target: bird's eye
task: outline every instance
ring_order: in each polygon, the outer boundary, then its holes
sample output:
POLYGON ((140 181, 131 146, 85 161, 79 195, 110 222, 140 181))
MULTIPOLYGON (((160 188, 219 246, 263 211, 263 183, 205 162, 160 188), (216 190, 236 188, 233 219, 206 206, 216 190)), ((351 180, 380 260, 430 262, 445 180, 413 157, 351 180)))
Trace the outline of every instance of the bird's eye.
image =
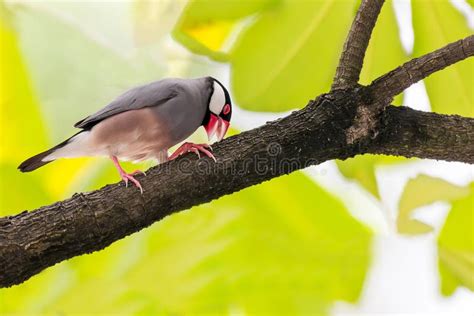
POLYGON ((230 112, 231 108, 229 104, 226 104, 223 109, 223 114, 226 115, 230 112))

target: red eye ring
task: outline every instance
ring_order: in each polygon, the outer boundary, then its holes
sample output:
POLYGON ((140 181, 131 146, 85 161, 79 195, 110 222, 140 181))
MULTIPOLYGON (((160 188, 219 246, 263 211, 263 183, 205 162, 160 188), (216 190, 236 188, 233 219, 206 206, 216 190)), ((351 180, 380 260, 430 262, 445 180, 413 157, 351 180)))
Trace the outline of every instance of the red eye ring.
POLYGON ((226 104, 223 109, 223 114, 226 115, 230 112, 231 108, 229 104, 226 104))

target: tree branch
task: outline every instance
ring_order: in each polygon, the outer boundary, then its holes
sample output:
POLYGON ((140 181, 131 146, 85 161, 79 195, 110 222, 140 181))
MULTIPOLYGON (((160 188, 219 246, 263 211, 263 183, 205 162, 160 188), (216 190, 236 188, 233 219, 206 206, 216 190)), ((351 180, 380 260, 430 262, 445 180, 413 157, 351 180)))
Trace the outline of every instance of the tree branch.
POLYGON ((94 192, 77 194, 67 200, 9 217, 0 218, 0 286, 5 287, 20 283, 46 268, 71 257, 103 249, 111 243, 146 227, 170 214, 198 205, 287 173, 332 159, 343 159, 367 152, 381 154, 391 154, 404 156, 473 162, 474 119, 420 112, 406 108, 390 106, 386 112, 378 135, 374 140, 366 139, 354 144, 347 143, 347 132, 355 118, 357 104, 362 101, 358 95, 343 91, 330 95, 323 95, 302 110, 295 112, 287 117, 229 138, 215 145, 216 163, 207 158, 199 160, 189 155, 150 169, 147 176, 140 179, 145 190, 142 196, 135 187, 125 188, 122 183, 107 186, 94 192))
POLYGON ((331 90, 340 89, 353 87, 357 85, 362 67, 365 54, 368 46, 372 31, 376 23, 377 18, 384 3, 384 0, 362 0, 362 1, 345 42, 336 72, 331 90))
POLYGON ((365 101, 366 104, 358 108, 358 112, 354 123, 348 131, 348 142, 353 143, 365 137, 374 132, 376 127, 380 120, 380 115, 393 99, 393 97, 400 93, 414 83, 424 78, 453 64, 471 56, 474 54, 474 36, 470 36, 448 45, 433 52, 411 60, 373 81, 370 86, 360 88, 366 91, 367 97, 365 101))
POLYGON ((123 183, 111 185, 90 193, 76 194, 70 199, 11 217, 0 218, 0 286, 8 286, 20 283, 44 269, 68 258, 102 249, 115 241, 144 228, 172 213, 192 207, 306 166, 337 158, 343 159, 356 153, 357 147, 346 146, 344 131, 351 124, 355 102, 342 95, 338 102, 322 97, 304 109, 294 113, 283 119, 269 123, 261 127, 226 139, 213 146, 215 155, 219 160, 215 163, 209 158, 198 159, 190 154, 150 169, 146 176, 139 179, 144 189, 143 195, 134 187, 125 188, 123 183))
POLYGON ((462 162, 474 164, 474 118, 467 118, 456 115, 443 115, 435 113, 418 111, 407 107, 402 107, 388 106, 384 114, 383 122, 379 129, 380 132, 367 150, 367 153, 412 157, 462 162))
POLYGON ((350 31, 331 92, 320 96, 306 107, 284 118, 229 138, 213 146, 218 163, 206 158, 200 159, 188 154, 178 159, 150 169, 147 177, 141 177, 140 181, 145 191, 142 196, 135 187, 125 188, 121 182, 93 192, 76 194, 70 199, 13 216, 0 218, 0 287, 21 283, 46 268, 71 257, 103 249, 115 241, 140 230, 171 214, 209 201, 284 174, 332 159, 344 159, 365 153, 386 154, 474 163, 474 119, 421 112, 402 107, 385 106, 387 101, 413 83, 440 69, 472 55, 474 48, 472 36, 407 63, 373 82, 370 87, 358 87, 357 82, 368 41, 383 0, 370 1, 364 0, 350 31))
POLYGON ((413 84, 427 77, 432 74, 464 59, 474 55, 474 35, 472 35, 447 45, 435 51, 409 61, 386 74, 373 81, 369 87, 372 91, 373 97, 385 104, 390 103, 392 99, 413 84))

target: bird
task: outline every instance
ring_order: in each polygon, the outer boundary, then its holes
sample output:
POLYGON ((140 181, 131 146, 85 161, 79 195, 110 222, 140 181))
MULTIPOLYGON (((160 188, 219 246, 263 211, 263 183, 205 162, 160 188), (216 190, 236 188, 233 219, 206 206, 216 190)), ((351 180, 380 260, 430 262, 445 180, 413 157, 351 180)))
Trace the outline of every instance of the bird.
POLYGON ((74 127, 80 129, 76 134, 57 145, 22 162, 17 168, 22 172, 30 172, 60 158, 91 157, 109 157, 118 171, 121 178, 127 186, 130 180, 143 194, 143 189, 139 181, 134 176, 143 171, 137 170, 129 174, 120 166, 120 161, 140 161, 154 159, 161 163, 172 160, 185 153, 192 152, 201 157, 201 153, 216 161, 210 145, 184 142, 170 157, 167 150, 185 140, 201 126, 203 126, 210 141, 215 134, 218 141, 223 139, 229 127, 232 114, 232 106, 230 94, 222 83, 213 77, 208 76, 194 79, 167 78, 129 89, 97 112, 77 122, 74 127))

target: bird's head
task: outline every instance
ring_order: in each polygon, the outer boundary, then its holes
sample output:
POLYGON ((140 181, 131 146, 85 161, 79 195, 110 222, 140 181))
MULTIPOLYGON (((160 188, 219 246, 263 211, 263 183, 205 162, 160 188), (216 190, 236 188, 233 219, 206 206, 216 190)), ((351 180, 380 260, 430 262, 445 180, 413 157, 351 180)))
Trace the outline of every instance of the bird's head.
POLYGON ((207 112, 202 125, 203 125, 207 133, 209 140, 215 135, 219 141, 223 139, 229 127, 232 114, 232 106, 230 96, 226 88, 217 80, 211 77, 211 91, 209 99, 207 112))

